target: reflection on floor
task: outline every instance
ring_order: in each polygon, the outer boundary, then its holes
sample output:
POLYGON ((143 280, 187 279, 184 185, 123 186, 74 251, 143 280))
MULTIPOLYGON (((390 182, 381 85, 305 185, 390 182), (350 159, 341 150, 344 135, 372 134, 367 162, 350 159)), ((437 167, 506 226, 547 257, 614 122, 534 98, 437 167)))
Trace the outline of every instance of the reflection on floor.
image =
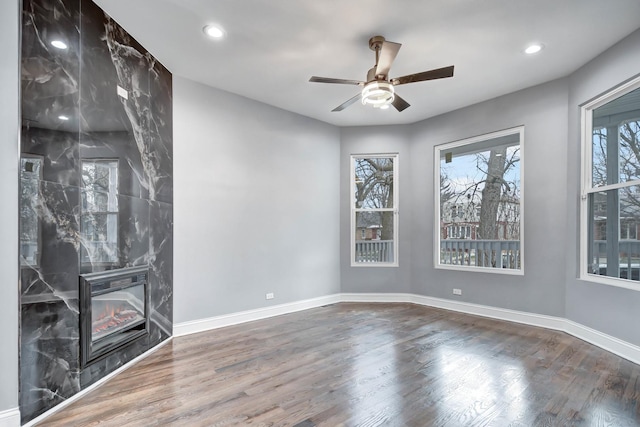
POLYGON ((537 426, 596 425, 629 426, 640 425, 640 366, 564 333, 410 304, 381 304, 343 303, 178 338, 59 413, 47 418, 40 426, 98 425, 103 426, 217 426, 238 425, 311 427, 316 426, 537 426))

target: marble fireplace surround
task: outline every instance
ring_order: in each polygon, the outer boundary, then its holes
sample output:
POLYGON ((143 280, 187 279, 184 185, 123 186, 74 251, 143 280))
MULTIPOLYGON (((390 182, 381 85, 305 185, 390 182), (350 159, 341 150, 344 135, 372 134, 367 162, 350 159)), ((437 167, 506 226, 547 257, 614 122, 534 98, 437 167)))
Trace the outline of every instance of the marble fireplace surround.
POLYGON ((23 0, 22 17, 21 71, 20 214, 20 365, 19 370, 21 423, 27 423, 167 340, 173 332, 173 179, 172 74, 91 0, 23 0), (85 368, 80 365, 80 318, 79 275, 137 266, 148 266, 148 334, 85 368), (56 48, 50 43, 54 40, 63 41, 67 48, 56 48))

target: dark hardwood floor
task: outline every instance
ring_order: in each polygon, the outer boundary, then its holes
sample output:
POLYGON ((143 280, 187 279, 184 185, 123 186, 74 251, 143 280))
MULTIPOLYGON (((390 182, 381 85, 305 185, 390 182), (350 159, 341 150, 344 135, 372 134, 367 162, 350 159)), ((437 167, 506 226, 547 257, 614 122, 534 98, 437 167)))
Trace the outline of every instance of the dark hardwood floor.
POLYGON ((41 422, 38 426, 230 426, 234 425, 311 427, 316 426, 567 426, 640 426, 640 366, 566 334, 549 330, 409 304, 369 304, 343 303, 178 338, 66 408, 41 422))

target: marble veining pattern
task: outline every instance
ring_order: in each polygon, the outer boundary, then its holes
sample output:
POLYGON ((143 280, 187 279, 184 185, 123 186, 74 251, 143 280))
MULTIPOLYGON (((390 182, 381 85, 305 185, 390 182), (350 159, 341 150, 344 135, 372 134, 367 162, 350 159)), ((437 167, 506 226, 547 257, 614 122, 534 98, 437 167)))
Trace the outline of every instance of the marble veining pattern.
POLYGON ((172 75, 119 25, 89 0, 24 0, 22 19, 22 117, 20 178, 20 286, 21 290, 20 359, 20 411, 25 423, 58 404, 169 337, 172 332, 173 264, 172 75), (148 303, 150 319, 149 334, 85 368, 80 367, 79 307, 78 290, 80 274, 139 265, 149 265, 148 303), (53 39, 65 41, 67 49, 57 49, 50 44, 53 39))

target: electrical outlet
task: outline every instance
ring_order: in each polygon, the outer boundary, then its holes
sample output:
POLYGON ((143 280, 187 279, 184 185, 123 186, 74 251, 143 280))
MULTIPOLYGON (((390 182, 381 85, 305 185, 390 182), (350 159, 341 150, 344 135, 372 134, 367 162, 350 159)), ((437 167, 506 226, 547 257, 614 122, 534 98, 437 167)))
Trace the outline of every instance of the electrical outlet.
POLYGON ((274 293, 268 293, 266 294, 266 298, 267 300, 271 299, 274 299, 274 293))
POLYGON ((462 290, 460 289, 454 288, 453 290, 453 294, 456 295, 462 295, 462 290))

